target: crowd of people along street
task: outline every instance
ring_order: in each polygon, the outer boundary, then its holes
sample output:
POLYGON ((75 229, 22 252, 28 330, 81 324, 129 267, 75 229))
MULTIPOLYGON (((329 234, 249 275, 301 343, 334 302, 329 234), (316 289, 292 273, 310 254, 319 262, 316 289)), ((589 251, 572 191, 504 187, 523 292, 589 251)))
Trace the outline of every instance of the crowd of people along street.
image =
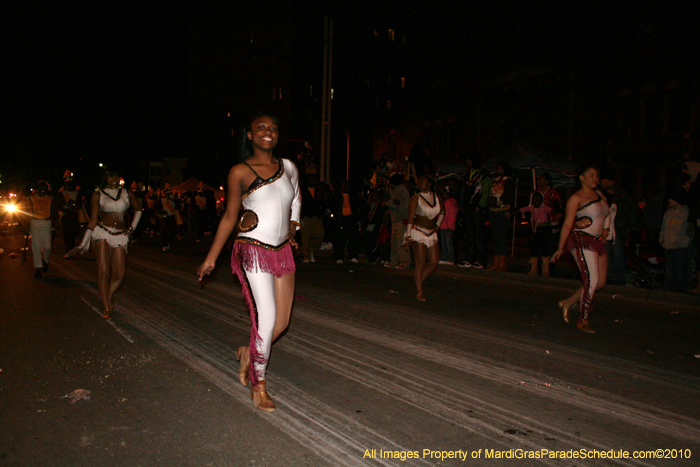
MULTIPOLYGON (((508 161, 501 161, 493 173, 484 168, 478 155, 467 156, 463 172, 445 177, 436 175, 429 158, 411 154, 412 162, 390 160, 386 153, 370 167, 362 181, 331 183, 318 181, 318 169, 309 155, 310 148, 298 160, 302 198, 301 228, 297 236, 299 247, 295 254, 301 264, 314 263, 321 257, 330 258, 337 264, 364 262, 398 270, 427 267, 427 276, 433 271, 433 252, 441 268, 457 267, 496 272, 512 270, 513 247, 511 243, 514 223, 518 227, 519 237, 526 237, 529 253, 517 248, 518 256, 528 256, 527 274, 545 277, 556 275, 556 263, 551 260, 558 248, 567 200, 577 189, 559 190, 554 186, 549 172, 538 170, 534 188, 519 186, 520 195, 516 200, 516 182, 508 161), (427 250, 416 249, 415 238, 419 235, 427 250), (424 217, 428 210, 434 211, 432 219, 424 217)), ((598 181, 595 188, 609 208, 609 225, 604 244, 607 260, 606 283, 624 286, 647 286, 640 272, 644 264, 665 268, 665 279, 660 286, 668 291, 700 293, 697 277, 700 182, 698 178, 700 163, 686 159, 671 171, 669 187, 649 187, 643 200, 634 200, 617 179, 619 172, 607 167, 595 167, 598 181)), ((211 240, 225 207, 225 198, 217 199, 214 191, 202 183, 194 191, 174 192, 168 183, 161 189, 145 188, 135 180, 128 189, 143 208, 141 221, 131 235, 132 243, 149 236, 156 239, 165 254, 179 242, 187 249, 188 237, 196 243, 211 240)), ((38 278, 48 270, 53 232, 61 226, 66 259, 72 256, 89 220, 91 194, 77 183, 73 172, 66 170, 62 178, 63 184, 54 196, 47 182, 39 181, 23 199, 27 233, 34 251, 34 274, 38 278)), ((422 275, 415 274, 419 300, 429 299, 430 291, 422 292, 422 275)))

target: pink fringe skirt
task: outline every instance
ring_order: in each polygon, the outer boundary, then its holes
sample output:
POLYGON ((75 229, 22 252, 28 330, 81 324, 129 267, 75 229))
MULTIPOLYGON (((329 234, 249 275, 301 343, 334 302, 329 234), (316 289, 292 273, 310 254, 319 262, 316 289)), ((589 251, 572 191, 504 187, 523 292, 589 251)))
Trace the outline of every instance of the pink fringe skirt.
POLYGON ((566 250, 570 252, 577 250, 584 250, 596 252, 599 256, 606 255, 606 251, 605 246, 600 239, 584 232, 572 232, 567 241, 566 250))
POLYGON ((262 342, 258 332, 258 317, 256 305, 246 277, 246 272, 260 272, 272 274, 277 278, 295 272, 296 268, 291 246, 287 240, 277 248, 248 239, 239 238, 235 241, 232 253, 231 265, 233 273, 237 275, 241 284, 243 295, 249 309, 251 321, 251 332, 249 348, 251 363, 249 370, 249 379, 254 386, 258 384, 259 378, 255 371, 255 363, 260 365, 267 363, 267 357, 260 353, 258 344, 262 342))

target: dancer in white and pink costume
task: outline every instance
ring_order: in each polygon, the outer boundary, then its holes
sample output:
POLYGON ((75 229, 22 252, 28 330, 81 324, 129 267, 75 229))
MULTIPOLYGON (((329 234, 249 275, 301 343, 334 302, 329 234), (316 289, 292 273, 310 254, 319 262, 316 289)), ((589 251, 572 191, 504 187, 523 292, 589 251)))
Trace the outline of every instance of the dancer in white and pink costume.
POLYGON ((239 347, 236 355, 240 362, 239 378, 243 386, 252 383, 251 395, 256 408, 266 411, 274 411, 276 407, 266 390, 266 371, 272 344, 288 327, 293 299, 295 266, 292 247, 296 247, 294 235, 299 226, 301 203, 297 169, 291 161, 273 157, 272 153, 279 137, 279 125, 277 119, 265 113, 260 113, 244 131, 242 156, 245 160, 231 169, 228 178, 228 203, 211 248, 198 273, 200 280, 214 269, 216 260, 233 229, 238 225, 239 232, 234 244, 231 263, 233 272, 238 275, 251 317, 251 334, 249 346, 239 347))
POLYGON ((607 260, 605 242, 610 230, 610 219, 609 208, 601 192, 596 189, 599 183, 598 169, 590 165, 582 165, 578 171, 581 188, 572 195, 567 202, 564 222, 562 226, 559 247, 550 260, 555 262, 564 251, 570 251, 579 269, 583 285, 567 299, 559 301, 558 305, 565 321, 569 322, 569 309, 575 302, 580 301, 580 316, 577 326, 582 332, 595 333, 589 323, 589 319, 594 293, 605 285, 607 273, 607 260))

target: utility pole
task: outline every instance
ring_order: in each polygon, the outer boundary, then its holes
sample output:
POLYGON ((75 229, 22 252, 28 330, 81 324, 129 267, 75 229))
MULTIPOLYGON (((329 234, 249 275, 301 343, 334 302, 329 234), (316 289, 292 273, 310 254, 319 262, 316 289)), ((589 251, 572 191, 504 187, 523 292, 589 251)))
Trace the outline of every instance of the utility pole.
POLYGON ((333 42, 333 19, 327 15, 324 19, 324 46, 323 69, 322 102, 321 154, 320 169, 320 180, 326 182, 330 181, 330 132, 331 112, 332 90, 332 64, 333 42))

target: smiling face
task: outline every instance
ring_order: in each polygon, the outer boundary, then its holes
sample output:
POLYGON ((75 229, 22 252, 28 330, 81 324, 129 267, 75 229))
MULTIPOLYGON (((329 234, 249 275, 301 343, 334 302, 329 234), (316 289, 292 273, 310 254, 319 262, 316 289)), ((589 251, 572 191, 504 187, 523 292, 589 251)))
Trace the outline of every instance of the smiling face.
POLYGON ((116 188, 119 186, 120 180, 120 176, 117 174, 112 173, 108 173, 105 177, 106 186, 110 188, 116 188))
POLYGON ((254 150, 271 151, 277 144, 279 136, 279 129, 273 118, 266 116, 261 116, 252 121, 251 130, 246 133, 253 146, 254 150))

